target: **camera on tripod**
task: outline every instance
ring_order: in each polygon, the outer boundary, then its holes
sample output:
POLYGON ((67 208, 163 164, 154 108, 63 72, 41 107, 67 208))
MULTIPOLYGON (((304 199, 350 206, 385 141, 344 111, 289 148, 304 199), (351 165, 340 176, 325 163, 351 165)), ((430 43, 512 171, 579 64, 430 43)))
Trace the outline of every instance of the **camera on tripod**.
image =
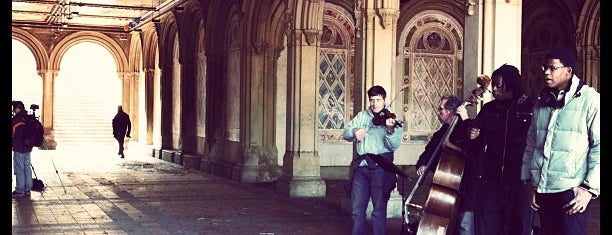
POLYGON ((31 104, 30 107, 30 108, 32 112, 32 116, 33 116, 37 119, 40 117, 36 116, 36 110, 40 108, 39 105, 35 104, 31 104))

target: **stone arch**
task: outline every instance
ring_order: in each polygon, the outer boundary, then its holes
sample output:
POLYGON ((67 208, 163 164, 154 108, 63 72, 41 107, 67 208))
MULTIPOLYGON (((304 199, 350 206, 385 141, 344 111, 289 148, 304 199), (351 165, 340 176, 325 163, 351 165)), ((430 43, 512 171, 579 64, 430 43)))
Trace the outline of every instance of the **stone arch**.
POLYGON ((180 53, 181 57, 181 61, 188 59, 195 59, 197 55, 197 51, 194 51, 194 46, 197 46, 198 40, 204 28, 202 28, 202 22, 203 16, 201 8, 199 2, 191 1, 184 6, 185 8, 184 12, 175 15, 175 18, 180 15, 180 25, 177 25, 178 29, 179 37, 181 40, 180 53), (186 56, 192 57, 187 59, 186 56))
MULTIPOLYGON (((400 5, 400 15, 398 21, 398 29, 403 29, 408 22, 413 20, 414 16, 425 10, 435 11, 440 12, 444 12, 448 17, 457 21, 459 25, 464 25, 464 20, 466 16, 465 11, 464 1, 445 1, 442 3, 437 0, 424 0, 420 1, 409 1, 400 5)), ((397 41, 399 42, 403 38, 401 34, 404 32, 398 30, 397 35, 398 37, 397 41)), ((401 52, 401 43, 397 46, 398 53, 401 52)))
POLYGON ((577 39, 576 43, 578 64, 582 65, 581 69, 577 71, 578 75, 585 80, 585 82, 599 91, 600 91, 600 12, 600 0, 587 0, 584 5, 578 22, 576 35, 577 39))
POLYGON ((437 119, 435 108, 442 94, 453 94, 462 97, 463 81, 462 77, 463 59, 463 28, 459 21, 447 13, 436 10, 426 10, 416 14, 403 26, 398 46, 402 68, 402 85, 408 88, 404 91, 403 108, 408 136, 403 137, 405 141, 416 140, 427 140, 429 135, 439 128, 441 124, 437 119))
POLYGON ((58 71, 60 66, 61 59, 66 51, 73 45, 80 42, 86 41, 90 41, 101 45, 108 50, 115 60, 118 74, 127 71, 128 66, 128 62, 126 54, 123 51, 120 45, 116 44, 118 43, 110 37, 104 34, 96 32, 77 32, 67 36, 57 43, 51 54, 50 58, 49 65, 52 70, 58 71))
POLYGON ((161 23, 156 23, 156 29, 158 33, 158 47, 160 54, 159 61, 161 66, 162 65, 170 63, 171 65, 172 61, 168 61, 166 60, 172 58, 174 51, 173 44, 174 46, 174 40, 179 39, 176 35, 178 34, 178 28, 176 20, 173 14, 167 14, 163 16, 161 23))
POLYGON ((128 58, 129 64, 129 71, 134 72, 139 72, 143 70, 143 68, 140 63, 143 58, 143 48, 142 41, 140 37, 140 32, 133 32, 132 34, 130 46, 129 51, 129 60, 128 58))
POLYGON ((563 1, 530 1, 523 7, 522 36, 521 75, 523 79, 523 83, 525 92, 528 96, 536 97, 545 84, 541 75, 540 67, 548 50, 557 47, 563 47, 575 49, 576 44, 575 41, 576 27, 571 18, 566 16, 572 15, 572 11, 565 5, 563 1))
POLYGON ((38 38, 24 30, 18 28, 12 27, 12 38, 17 40, 21 42, 28 48, 29 48, 35 58, 37 70, 39 72, 48 68, 49 64, 49 60, 48 53, 44 46, 43 46, 40 41, 34 39, 38 38))

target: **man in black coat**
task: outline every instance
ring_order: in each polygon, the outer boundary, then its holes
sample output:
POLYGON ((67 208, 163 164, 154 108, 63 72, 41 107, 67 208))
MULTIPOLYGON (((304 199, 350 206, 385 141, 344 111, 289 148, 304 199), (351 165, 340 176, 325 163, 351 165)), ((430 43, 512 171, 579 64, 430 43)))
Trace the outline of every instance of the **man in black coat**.
POLYGON ((13 161, 13 170, 15 177, 16 184, 15 189, 12 193, 12 198, 25 197, 29 197, 33 182, 32 178, 31 159, 31 154, 33 146, 27 144, 25 140, 26 136, 25 129, 25 125, 27 122, 28 114, 22 101, 12 101, 12 110, 14 114, 12 118, 12 139, 13 161))
POLYGON ((480 154, 476 161, 479 183, 476 199, 477 203, 474 214, 476 223, 476 235, 503 235, 507 234, 518 235, 531 235, 534 222, 534 211, 530 208, 529 185, 525 185, 520 177, 524 150, 526 145, 527 133, 531 122, 534 100, 523 93, 520 71, 512 65, 504 64, 493 72, 491 76, 492 95, 495 99, 483 105, 475 120, 470 123, 474 124, 470 130, 471 152, 480 154))
POLYGON ((126 136, 130 138, 131 127, 131 123, 128 114, 123 111, 122 106, 118 106, 118 110, 115 116, 112 121, 113 133, 114 138, 118 141, 119 149, 118 155, 121 155, 121 158, 124 158, 124 141, 126 136))

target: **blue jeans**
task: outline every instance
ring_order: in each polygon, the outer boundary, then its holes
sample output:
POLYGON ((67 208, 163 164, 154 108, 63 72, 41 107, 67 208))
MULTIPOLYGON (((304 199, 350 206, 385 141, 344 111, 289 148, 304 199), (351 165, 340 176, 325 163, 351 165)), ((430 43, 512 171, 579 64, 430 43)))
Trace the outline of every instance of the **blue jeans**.
POLYGON ((16 186, 15 191, 20 192, 26 192, 31 190, 32 186, 32 176, 31 161, 30 152, 26 153, 13 152, 13 168, 16 180, 16 186))
POLYGON ((473 211, 463 211, 459 213, 458 220, 458 230, 456 234, 463 235, 473 235, 475 234, 474 221, 474 215, 473 211))
POLYGON ((373 209, 371 217, 373 231, 372 232, 373 235, 385 235, 386 231, 386 227, 387 207, 388 197, 385 197, 385 191, 384 187, 386 176, 384 169, 380 167, 364 167, 356 167, 354 171, 351 194, 352 212, 351 216, 353 221, 352 235, 366 235, 366 212, 369 201, 372 200, 373 209))

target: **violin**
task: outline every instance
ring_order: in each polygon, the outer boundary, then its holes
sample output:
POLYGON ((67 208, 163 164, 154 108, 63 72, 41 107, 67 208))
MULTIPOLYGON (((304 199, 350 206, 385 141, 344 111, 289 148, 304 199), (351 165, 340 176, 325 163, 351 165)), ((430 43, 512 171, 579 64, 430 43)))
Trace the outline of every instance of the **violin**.
POLYGON ((382 126, 386 125, 386 121, 389 117, 390 118, 394 119, 395 122, 394 127, 402 127, 402 123, 400 121, 396 120, 397 116, 395 113, 393 113, 387 109, 385 107, 377 116, 376 114, 372 120, 373 125, 380 126, 382 126))

